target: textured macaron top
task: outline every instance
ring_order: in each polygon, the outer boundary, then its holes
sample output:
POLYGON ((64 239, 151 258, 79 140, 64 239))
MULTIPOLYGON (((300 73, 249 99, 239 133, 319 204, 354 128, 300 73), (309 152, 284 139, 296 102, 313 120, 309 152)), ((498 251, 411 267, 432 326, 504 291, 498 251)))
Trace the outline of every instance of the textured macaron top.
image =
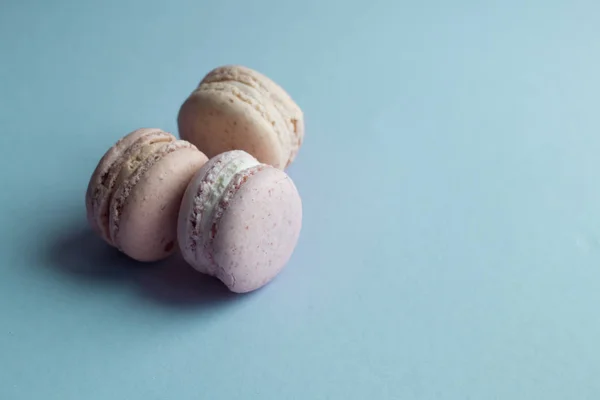
POLYGON ((104 240, 115 246, 113 241, 109 226, 110 203, 115 193, 128 178, 137 171, 142 164, 163 146, 176 140, 175 136, 157 129, 143 128, 134 131, 122 138, 113 146, 107 152, 101 159, 90 180, 86 194, 86 205, 88 221, 94 230, 102 236, 104 240))

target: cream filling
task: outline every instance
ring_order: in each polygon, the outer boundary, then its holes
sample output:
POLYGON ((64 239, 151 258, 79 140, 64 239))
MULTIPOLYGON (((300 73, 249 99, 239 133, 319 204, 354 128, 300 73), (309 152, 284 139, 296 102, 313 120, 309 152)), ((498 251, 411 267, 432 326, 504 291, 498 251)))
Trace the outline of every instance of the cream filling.
MULTIPOLYGON (((205 200, 202 214, 198 216, 201 220, 197 220, 198 231, 202 244, 202 248, 210 239, 210 232, 214 214, 229 185, 237 174, 247 169, 260 164, 256 159, 244 157, 243 158, 230 161, 220 172, 212 184, 210 188, 209 194, 205 200)), ((195 201, 199 201, 198 197, 195 201)))

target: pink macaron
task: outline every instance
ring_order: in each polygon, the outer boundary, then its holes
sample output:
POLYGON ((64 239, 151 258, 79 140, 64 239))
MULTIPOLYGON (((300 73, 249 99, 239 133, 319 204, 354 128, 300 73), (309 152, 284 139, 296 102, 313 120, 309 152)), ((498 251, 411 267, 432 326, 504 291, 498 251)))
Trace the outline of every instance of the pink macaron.
POLYGON ((159 129, 144 128, 132 132, 121 139, 107 151, 100 161, 90 180, 86 194, 87 218, 92 228, 109 244, 117 248, 129 256, 140 261, 154 261, 162 259, 171 254, 176 247, 177 225, 177 217, 183 194, 191 178, 207 161, 207 157, 193 145, 159 129))
POLYGON ((198 271, 217 277, 232 291, 240 293, 252 291, 270 282, 282 269, 289 260, 297 243, 301 229, 302 213, 301 199, 291 178, 281 170, 259 162, 256 158, 240 149, 223 153, 209 160, 194 176, 188 185, 182 200, 178 223, 178 242, 184 259, 198 271))

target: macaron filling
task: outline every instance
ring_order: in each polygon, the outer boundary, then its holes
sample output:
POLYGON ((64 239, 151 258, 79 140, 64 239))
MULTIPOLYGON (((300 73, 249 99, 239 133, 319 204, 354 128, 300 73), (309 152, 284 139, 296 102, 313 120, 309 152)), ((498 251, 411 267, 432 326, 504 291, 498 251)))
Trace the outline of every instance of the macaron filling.
MULTIPOLYGON (((268 167, 267 165, 258 163, 241 171, 234 176, 230 182, 226 190, 222 195, 220 200, 214 210, 212 220, 210 224, 210 231, 205 236, 205 240, 209 243, 215 238, 217 233, 219 220, 220 220, 226 209, 236 193, 248 180, 252 176, 268 167)), ((211 246, 206 246, 204 247, 208 248, 211 246)))
MULTIPOLYGON (((252 157, 238 157, 226 163, 217 174, 214 179, 205 181, 201 184, 198 192, 194 199, 194 208, 191 216, 191 220, 193 228, 191 238, 191 247, 195 249, 196 259, 199 255, 198 248, 204 249, 211 238, 210 234, 215 212, 224 196, 226 194, 231 183, 237 175, 246 170, 260 164, 257 160, 252 157)), ((204 254, 202 249, 200 253, 204 254)))

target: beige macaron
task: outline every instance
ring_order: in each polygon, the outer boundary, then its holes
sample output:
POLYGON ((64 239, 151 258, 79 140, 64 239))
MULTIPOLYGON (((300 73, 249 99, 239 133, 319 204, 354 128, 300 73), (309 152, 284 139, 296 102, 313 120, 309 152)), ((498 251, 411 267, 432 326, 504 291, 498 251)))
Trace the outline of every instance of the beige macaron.
POLYGON ((178 117, 179 132, 182 139, 191 142, 210 158, 229 150, 243 150, 251 154, 261 162, 282 169, 288 166, 294 159, 302 143, 304 135, 304 119, 302 110, 282 88, 263 74, 246 67, 234 65, 229 65, 216 68, 207 74, 198 86, 181 106, 178 117))
POLYGON ((176 249, 177 218, 182 197, 191 178, 207 161, 207 157, 189 142, 178 140, 172 135, 159 129, 143 128, 129 133, 112 146, 100 160, 88 184, 85 200, 88 220, 93 230, 109 244, 138 261, 157 261, 170 255, 176 249))

